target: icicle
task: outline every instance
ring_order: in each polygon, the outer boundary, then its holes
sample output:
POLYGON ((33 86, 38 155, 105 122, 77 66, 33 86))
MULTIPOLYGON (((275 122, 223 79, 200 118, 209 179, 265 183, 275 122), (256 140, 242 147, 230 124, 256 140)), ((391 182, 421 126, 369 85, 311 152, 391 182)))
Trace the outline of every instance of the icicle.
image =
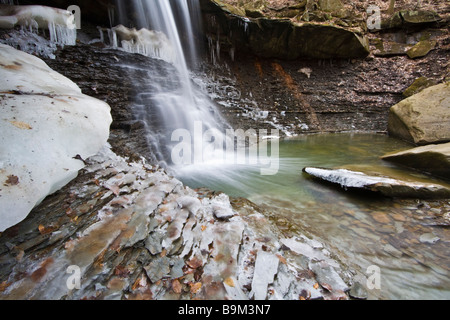
POLYGON ((121 47, 124 51, 140 54, 147 56, 164 60, 168 62, 174 63, 176 59, 176 55, 173 47, 165 34, 161 32, 149 30, 144 28, 140 30, 130 29, 121 25, 108 30, 108 34, 110 39, 110 44, 113 48, 117 48, 121 47))
POLYGON ((63 26, 56 24, 53 22, 49 22, 48 27, 48 28, 50 35, 50 40, 55 43, 62 46, 69 45, 75 45, 77 36, 76 30, 74 27, 73 29, 63 26))

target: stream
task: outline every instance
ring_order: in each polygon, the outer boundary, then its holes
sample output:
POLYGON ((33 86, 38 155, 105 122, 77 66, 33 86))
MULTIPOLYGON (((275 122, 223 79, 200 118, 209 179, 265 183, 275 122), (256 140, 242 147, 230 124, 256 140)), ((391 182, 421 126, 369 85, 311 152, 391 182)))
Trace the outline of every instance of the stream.
MULTIPOLYGON (((274 223, 288 235, 293 236, 299 230, 330 246, 343 262, 366 275, 369 267, 376 266, 380 271, 379 289, 369 290, 369 297, 379 299, 450 299, 449 264, 448 260, 450 235, 448 229, 449 201, 425 201, 390 199, 366 194, 354 194, 337 187, 320 184, 303 176, 302 168, 306 166, 333 167, 351 164, 360 164, 385 167, 396 170, 403 170, 380 160, 380 156, 393 151, 407 149, 410 145, 402 141, 380 134, 357 133, 307 135, 280 141, 280 166, 278 174, 264 177, 255 167, 231 165, 190 166, 177 171, 178 178, 191 188, 206 187, 216 191, 222 191, 234 197, 245 197, 274 213, 274 223)), ((417 178, 427 179, 420 174, 414 173, 417 178)))

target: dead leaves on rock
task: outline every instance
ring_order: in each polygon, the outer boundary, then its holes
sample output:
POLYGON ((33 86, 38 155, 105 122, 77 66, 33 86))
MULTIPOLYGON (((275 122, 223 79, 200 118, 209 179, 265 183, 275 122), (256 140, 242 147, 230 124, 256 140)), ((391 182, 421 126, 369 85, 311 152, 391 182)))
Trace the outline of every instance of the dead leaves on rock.
POLYGON ((7 178, 7 179, 4 184, 4 186, 15 186, 19 184, 19 177, 18 177, 14 175, 9 175, 7 178))
POLYGON ((22 130, 32 130, 32 126, 27 123, 19 121, 10 121, 11 124, 15 127, 22 130))

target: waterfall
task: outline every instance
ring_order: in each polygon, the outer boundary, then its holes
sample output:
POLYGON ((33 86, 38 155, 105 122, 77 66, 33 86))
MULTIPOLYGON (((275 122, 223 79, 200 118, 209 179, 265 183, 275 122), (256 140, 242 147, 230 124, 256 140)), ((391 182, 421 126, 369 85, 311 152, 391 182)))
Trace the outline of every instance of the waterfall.
MULTIPOLYGON (((225 133, 219 133, 226 125, 212 101, 192 81, 193 76, 188 67, 197 61, 196 42, 194 38, 195 21, 191 20, 191 10, 199 10, 198 0, 132 0, 126 5, 117 6, 120 22, 127 21, 125 10, 131 10, 134 15, 132 32, 139 33, 148 32, 163 33, 170 42, 172 50, 165 49, 160 52, 160 58, 171 62, 177 72, 171 72, 163 79, 158 75, 148 73, 148 79, 138 78, 144 91, 138 94, 134 111, 136 118, 147 124, 147 140, 157 160, 172 167, 172 169, 177 170, 176 164, 198 164, 202 163, 214 154, 214 148, 210 145, 219 146, 219 141, 225 141, 225 133), (183 161, 173 161, 173 151, 176 143, 182 143, 185 148, 180 151, 183 156, 183 161), (209 132, 210 142, 202 140, 205 132, 209 132), (169 83, 178 83, 175 89, 164 84, 169 83), (145 92, 145 87, 152 88, 153 92, 149 93, 145 92), (205 150, 211 150, 209 157, 205 155, 205 150), (185 31, 182 40, 179 30, 185 31), (168 57, 168 51, 174 56, 168 57), (190 64, 186 61, 189 56, 190 64), (183 140, 180 133, 184 133, 183 140)), ((142 41, 135 38, 122 42, 122 49, 126 50, 130 40, 133 45, 142 41)), ((197 11, 193 16, 198 18, 201 14, 197 11)), ((136 72, 133 67, 129 67, 129 72, 136 72)))

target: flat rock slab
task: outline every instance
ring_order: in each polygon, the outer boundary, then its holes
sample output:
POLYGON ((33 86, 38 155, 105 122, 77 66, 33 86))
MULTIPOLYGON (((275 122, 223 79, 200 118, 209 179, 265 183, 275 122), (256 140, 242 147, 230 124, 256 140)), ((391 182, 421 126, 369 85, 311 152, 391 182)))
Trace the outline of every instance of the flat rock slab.
POLYGON ((433 175, 447 179, 450 179, 450 142, 445 144, 433 145, 424 146, 386 155, 381 159, 414 168, 421 171, 429 173, 433 175))
POLYGON ((331 169, 307 167, 302 171, 317 179, 339 185, 346 189, 356 189, 374 192, 390 197, 411 198, 446 198, 450 197, 450 187, 436 183, 426 182, 418 182, 407 180, 403 180, 379 174, 367 173, 345 169, 331 169))

